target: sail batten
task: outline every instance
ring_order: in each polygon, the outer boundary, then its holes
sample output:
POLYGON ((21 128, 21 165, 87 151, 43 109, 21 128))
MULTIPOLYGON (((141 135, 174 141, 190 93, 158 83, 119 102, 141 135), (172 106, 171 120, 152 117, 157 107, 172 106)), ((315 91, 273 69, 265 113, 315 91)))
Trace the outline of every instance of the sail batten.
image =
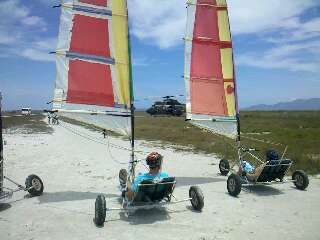
POLYGON ((90 124, 126 135, 130 135, 131 129, 130 123, 132 98, 129 51, 128 32, 127 0, 66 0, 62 2, 60 22, 60 28, 56 53, 57 71, 53 108, 61 115, 90 124))
POLYGON ((228 137, 236 138, 237 134, 237 115, 238 111, 237 106, 236 86, 235 82, 233 56, 231 35, 230 30, 228 12, 226 0, 188 0, 187 5, 187 24, 185 40, 185 79, 187 96, 186 99, 186 110, 187 114, 186 118, 193 124, 197 126, 228 137))

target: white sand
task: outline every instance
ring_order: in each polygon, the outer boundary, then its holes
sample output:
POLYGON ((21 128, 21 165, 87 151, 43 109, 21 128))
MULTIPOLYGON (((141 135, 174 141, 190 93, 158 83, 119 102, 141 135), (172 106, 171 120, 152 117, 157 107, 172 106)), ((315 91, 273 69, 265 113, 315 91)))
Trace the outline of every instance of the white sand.
MULTIPOLYGON (((271 187, 267 186, 254 187, 251 193, 244 188, 237 199, 228 195, 226 187, 226 178, 218 174, 218 159, 213 156, 202 155, 185 152, 176 152, 169 148, 151 148, 141 142, 137 142, 137 149, 147 152, 157 150, 165 156, 164 170, 177 177, 178 185, 175 191, 176 198, 187 198, 189 185, 200 185, 205 197, 205 206, 202 213, 192 211, 189 202, 170 206, 166 209, 141 211, 128 218, 118 212, 107 213, 107 221, 103 228, 98 228, 93 224, 95 198, 100 193, 106 194, 108 207, 119 207, 118 174, 119 169, 126 166, 118 165, 113 158, 124 163, 129 159, 129 152, 111 148, 112 158, 106 146, 80 137, 60 126, 55 126, 54 134, 6 134, 5 159, 6 175, 22 183, 29 174, 34 173, 42 177, 46 189, 42 196, 33 198, 24 198, 27 194, 23 192, 17 192, 9 203, 0 206, 0 240, 37 239, 41 240, 50 239, 145 239, 207 239, 283 239, 320 239, 320 179, 311 178, 308 191, 299 191, 290 183, 271 187)), ((102 135, 77 126, 71 125, 73 129, 92 136, 100 141, 104 141, 102 135)), ((128 142, 112 138, 110 142, 128 147, 128 142)), ((139 171, 144 171, 143 165, 139 171)))

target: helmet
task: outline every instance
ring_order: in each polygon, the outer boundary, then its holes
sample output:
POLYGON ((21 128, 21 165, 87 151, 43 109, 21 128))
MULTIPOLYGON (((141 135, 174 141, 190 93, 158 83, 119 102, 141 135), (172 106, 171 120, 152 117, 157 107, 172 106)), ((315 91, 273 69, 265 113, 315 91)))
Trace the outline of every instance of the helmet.
POLYGON ((272 149, 270 149, 266 151, 266 160, 269 161, 274 160, 278 160, 279 158, 279 154, 277 153, 278 152, 272 149))
POLYGON ((156 152, 153 152, 149 154, 148 155, 146 159, 147 164, 150 168, 161 167, 163 156, 160 154, 156 152))

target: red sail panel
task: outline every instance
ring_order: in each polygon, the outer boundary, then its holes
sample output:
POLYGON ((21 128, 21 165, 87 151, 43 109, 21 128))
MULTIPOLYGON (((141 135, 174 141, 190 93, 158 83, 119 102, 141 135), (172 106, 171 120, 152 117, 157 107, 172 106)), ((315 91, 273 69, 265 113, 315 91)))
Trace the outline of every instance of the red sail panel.
MULTIPOLYGON (((221 62, 219 36, 217 9, 211 6, 202 5, 198 5, 196 11, 194 30, 193 39, 190 78, 191 82, 190 89, 192 109, 192 113, 199 114, 211 114, 219 116, 223 116, 227 114, 227 110, 221 62)), ((212 1, 207 1, 203 0, 197 2, 203 4, 213 4, 212 1)))
POLYGON ((73 24, 71 41, 70 46, 70 51, 78 53, 94 55, 106 57, 110 57, 109 37, 108 20, 106 19, 102 19, 86 16, 76 14, 73 19, 74 23, 73 24))
POLYGON ((68 79, 69 79, 68 85, 67 102, 70 103, 87 104, 92 105, 114 107, 114 97, 112 85, 112 80, 110 66, 108 65, 93 63, 77 60, 70 60, 69 63, 68 79))
MULTIPOLYGON (((217 9, 210 6, 202 5, 198 5, 196 11, 196 17, 194 29, 194 38, 204 37, 212 39, 214 41, 219 41, 219 32, 218 25, 217 20, 218 22, 217 15, 217 9)), ((212 0, 211 3, 212 5, 212 0)))
POLYGON ((79 2, 93 5, 100 6, 105 6, 106 8, 108 1, 106 0, 79 0, 79 2))

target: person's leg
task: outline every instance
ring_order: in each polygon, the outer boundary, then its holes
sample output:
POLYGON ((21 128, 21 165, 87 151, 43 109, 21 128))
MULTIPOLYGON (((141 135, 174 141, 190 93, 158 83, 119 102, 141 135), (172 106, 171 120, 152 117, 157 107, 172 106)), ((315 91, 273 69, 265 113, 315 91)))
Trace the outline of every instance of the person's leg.
POLYGON ((127 189, 125 194, 127 198, 129 201, 133 200, 134 196, 135 193, 132 191, 130 186, 127 186, 127 189))

